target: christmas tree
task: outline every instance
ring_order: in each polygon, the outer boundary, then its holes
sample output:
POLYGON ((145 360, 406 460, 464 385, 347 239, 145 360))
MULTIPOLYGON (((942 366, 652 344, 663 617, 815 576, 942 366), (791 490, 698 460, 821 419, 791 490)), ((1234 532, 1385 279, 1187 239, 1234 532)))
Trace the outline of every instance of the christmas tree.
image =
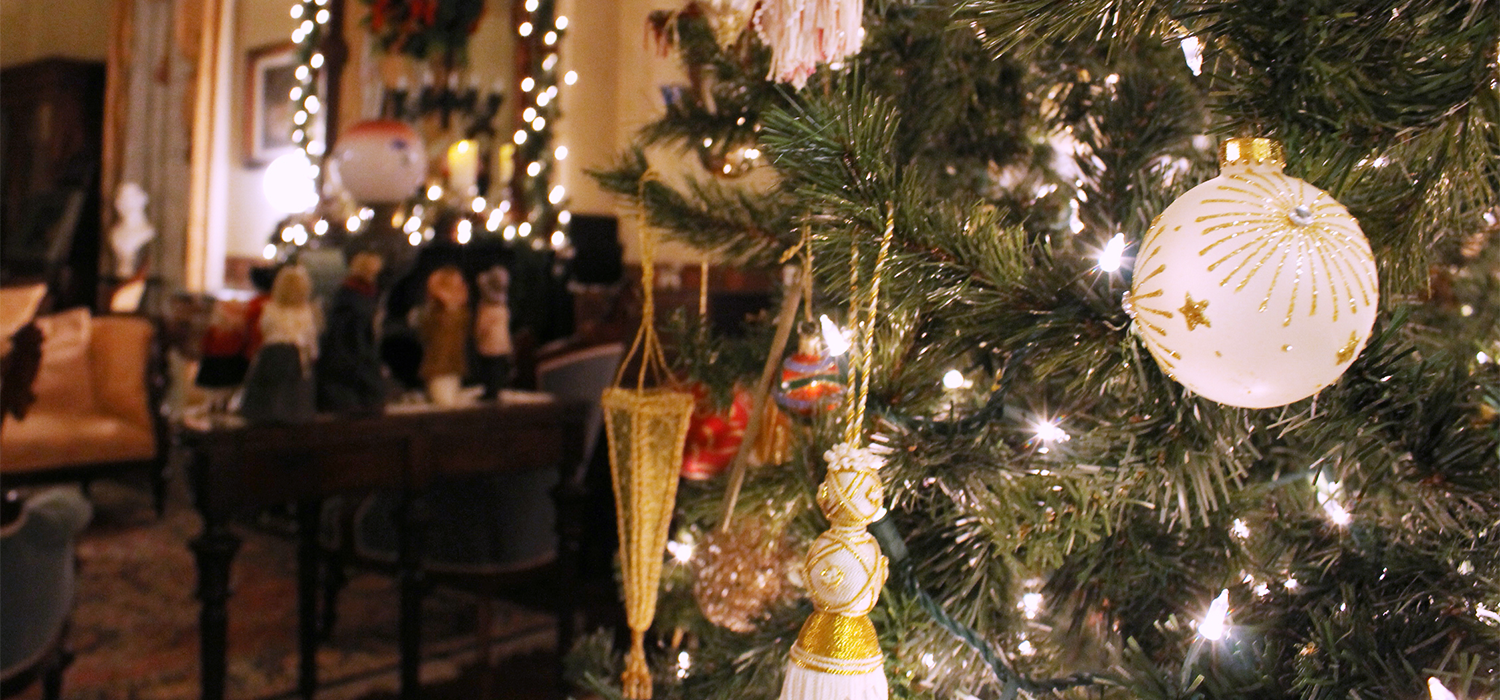
MULTIPOLYGON (((871 613, 892 698, 1486 698, 1500 690, 1500 345, 1500 5, 1486 0, 1240 1, 871 0, 863 7, 853 56, 823 53, 784 9, 861 11, 857 0, 762 1, 702 0, 653 18, 654 31, 678 52, 692 82, 600 182, 640 208, 646 223, 736 265, 810 270, 811 289, 788 283, 782 313, 745 338, 716 337, 691 318, 675 327, 677 368, 726 404, 738 385, 755 401, 764 362, 783 368, 777 329, 795 321, 806 352, 838 369, 809 379, 797 354, 788 360, 780 405, 749 421, 790 444, 754 451, 748 471, 681 486, 651 651, 657 698, 774 698, 781 694, 788 656, 813 608, 801 556, 830 522, 815 498, 859 394, 868 394, 857 432, 879 449, 885 508, 874 529, 891 571, 871 613), (1261 360, 1205 375, 1182 341, 1253 326, 1263 316, 1314 344, 1336 342, 1337 370, 1325 379, 1292 380, 1318 360, 1287 341, 1261 360), (1177 228, 1225 229, 1190 246, 1214 284, 1149 299, 1188 275, 1178 270, 1148 281, 1177 228), (1266 220, 1215 210, 1234 199, 1270 206, 1284 171, 1326 192, 1266 220), (696 150, 708 174, 671 187, 654 173, 645 146, 696 150), (1267 384, 1304 382, 1293 401, 1222 398, 1241 369, 1267 384), (1252 282, 1279 291, 1238 317, 1229 300, 1252 282), (1221 174, 1225 199, 1191 200, 1188 190, 1221 174), (1326 328, 1373 317, 1372 329, 1330 338, 1326 328), (732 178, 750 168, 774 169, 759 187, 732 178), (812 318, 829 316, 823 348, 812 318), (1330 232, 1305 245, 1294 231, 1330 232)), ((577 678, 602 696, 619 697, 619 652, 602 633, 575 652, 577 678)))

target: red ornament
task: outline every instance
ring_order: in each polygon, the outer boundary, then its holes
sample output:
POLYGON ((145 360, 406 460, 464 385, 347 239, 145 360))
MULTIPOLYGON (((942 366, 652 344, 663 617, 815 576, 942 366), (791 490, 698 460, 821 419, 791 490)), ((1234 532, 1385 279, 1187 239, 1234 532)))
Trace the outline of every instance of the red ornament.
POLYGON ((690 424, 685 446, 681 477, 693 480, 705 480, 713 478, 727 468, 743 441, 748 422, 751 400, 749 393, 737 387, 728 410, 718 410, 708 396, 705 386, 699 385, 694 387, 697 403, 690 424))

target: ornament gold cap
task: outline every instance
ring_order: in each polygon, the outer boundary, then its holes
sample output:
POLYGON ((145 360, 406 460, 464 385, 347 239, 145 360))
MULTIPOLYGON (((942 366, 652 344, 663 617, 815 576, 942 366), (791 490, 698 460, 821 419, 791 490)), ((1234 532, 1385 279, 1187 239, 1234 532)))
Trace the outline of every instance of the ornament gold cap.
POLYGON ((1266 138, 1257 138, 1238 137, 1226 139, 1219 146, 1219 164, 1221 168, 1233 165, 1270 165, 1278 167, 1285 167, 1285 159, 1283 147, 1278 141, 1266 138))

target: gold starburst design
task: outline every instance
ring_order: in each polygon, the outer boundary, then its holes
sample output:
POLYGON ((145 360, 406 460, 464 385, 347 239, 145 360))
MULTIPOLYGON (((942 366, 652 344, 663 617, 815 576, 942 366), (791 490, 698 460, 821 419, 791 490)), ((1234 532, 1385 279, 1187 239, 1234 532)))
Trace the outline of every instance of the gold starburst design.
POLYGON ((1209 300, 1194 301, 1189 293, 1185 293, 1185 304, 1177 310, 1183 315, 1189 331, 1193 330, 1199 325, 1212 328, 1210 321, 1204 312, 1209 304, 1209 300))

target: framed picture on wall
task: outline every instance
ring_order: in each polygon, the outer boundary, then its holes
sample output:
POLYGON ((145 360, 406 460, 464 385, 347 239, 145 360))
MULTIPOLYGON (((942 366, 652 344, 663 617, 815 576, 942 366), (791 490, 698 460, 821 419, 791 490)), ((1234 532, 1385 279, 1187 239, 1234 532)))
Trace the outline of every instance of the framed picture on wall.
MULTIPOLYGON (((248 53, 246 64, 243 128, 244 159, 247 165, 263 165, 280 156, 297 150, 293 140, 294 116, 300 105, 291 100, 291 91, 301 83, 297 78, 296 46, 291 43, 282 43, 251 49, 248 53)), ((318 142, 324 140, 324 115, 320 112, 309 119, 310 137, 318 142)), ((317 89, 322 96, 325 82, 320 73, 317 89)))

